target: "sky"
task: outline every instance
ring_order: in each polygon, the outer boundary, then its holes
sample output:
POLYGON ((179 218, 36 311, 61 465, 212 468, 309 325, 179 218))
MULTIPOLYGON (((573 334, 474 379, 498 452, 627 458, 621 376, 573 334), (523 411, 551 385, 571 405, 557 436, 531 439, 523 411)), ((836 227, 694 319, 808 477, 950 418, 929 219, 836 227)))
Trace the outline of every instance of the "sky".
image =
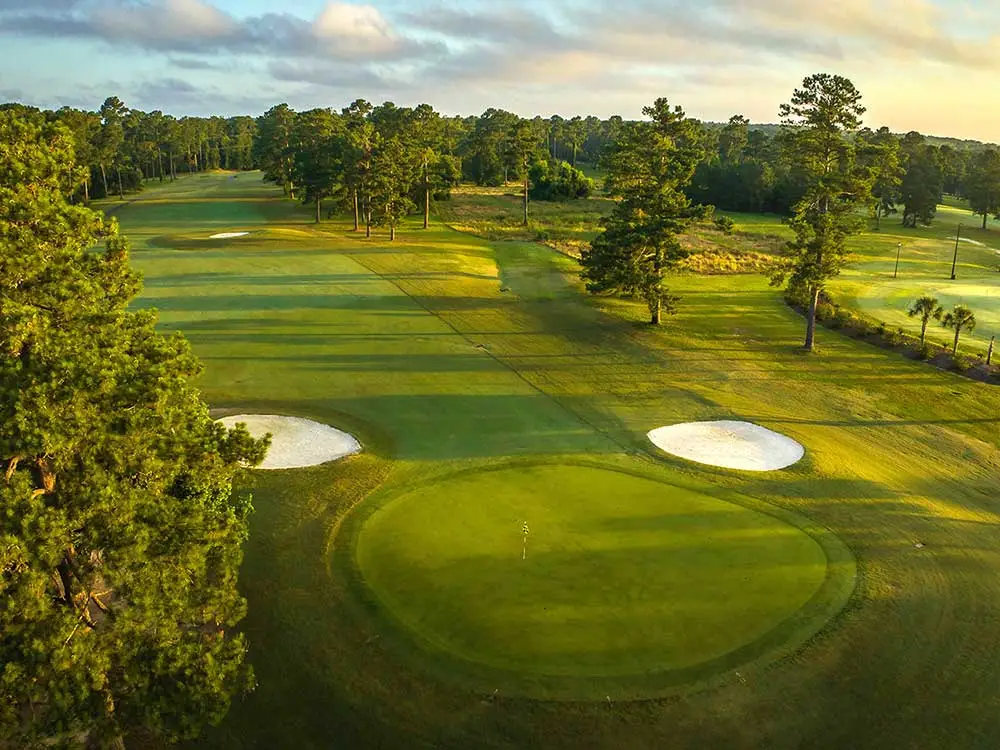
POLYGON ((65 105, 95 110, 107 96, 116 95, 129 106, 179 115, 257 114, 282 101, 297 109, 344 106, 357 98, 408 106, 426 102, 446 114, 477 114, 493 106, 526 116, 581 115, 639 117, 643 107, 662 95, 698 119, 720 121, 741 113, 755 122, 777 122, 779 107, 808 74, 826 72, 848 76, 863 94, 868 126, 1000 142, 1000 99, 992 94, 1000 75, 1000 0, 381 0, 350 2, 318 0, 0 0, 0 99, 51 108, 65 105))

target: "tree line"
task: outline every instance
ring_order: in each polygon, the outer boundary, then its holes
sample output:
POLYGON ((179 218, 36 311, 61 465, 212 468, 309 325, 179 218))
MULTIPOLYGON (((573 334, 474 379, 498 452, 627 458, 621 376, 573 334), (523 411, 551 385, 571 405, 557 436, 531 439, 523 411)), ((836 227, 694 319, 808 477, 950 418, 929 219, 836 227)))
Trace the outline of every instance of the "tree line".
MULTIPOLYGON (((897 135, 882 127, 876 130, 864 128, 849 133, 848 138, 859 159, 872 173, 874 184, 867 206, 877 230, 886 216, 898 214, 904 226, 930 225, 938 207, 945 194, 967 199, 973 212, 982 217, 984 230, 991 215, 1000 219, 1000 152, 993 146, 935 144, 933 140, 915 131, 897 135)), ((798 165, 788 160, 783 144, 786 130, 756 127, 741 115, 735 115, 723 127, 706 129, 706 154, 700 163, 686 192, 695 201, 714 205, 723 210, 793 214, 795 205, 808 190, 808 182, 798 165)))
POLYGON ((65 107, 50 112, 11 103, 0 105, 0 110, 7 110, 21 118, 28 118, 37 123, 61 123, 72 135, 76 164, 84 169, 84 177, 70 198, 88 204, 89 200, 140 191, 145 180, 173 180, 180 174, 212 169, 246 170, 254 168, 252 153, 253 140, 256 134, 256 119, 250 116, 201 118, 197 117, 176 118, 160 111, 146 112, 128 106, 117 97, 106 98, 96 112, 65 107))
POLYGON ((322 221, 324 200, 330 204, 332 211, 345 211, 353 216, 354 229, 371 236, 373 227, 386 227, 392 240, 403 217, 415 212, 423 213, 423 227, 428 228, 432 200, 449 198, 451 189, 463 181, 492 186, 519 184, 523 202, 523 221, 527 225, 529 200, 556 200, 586 197, 595 186, 575 165, 579 156, 593 158, 607 146, 608 136, 599 119, 525 119, 504 110, 490 109, 475 118, 444 117, 426 103, 410 109, 387 102, 377 106, 359 99, 338 112, 326 107, 297 113, 286 104, 276 105, 259 118, 252 156, 267 179, 281 186, 289 197, 314 205, 317 224, 322 221))
MULTIPOLYGON (((260 117, 177 117, 128 107, 112 95, 95 112, 69 108, 43 112, 14 103, 0 106, 65 124, 73 135, 77 162, 88 170, 75 198, 82 201, 141 190, 145 180, 174 180, 177 174, 212 169, 263 169, 292 196, 297 185, 306 188, 306 202, 330 200, 352 212, 356 196, 359 220, 370 234, 372 226, 387 225, 392 233, 401 215, 422 210, 427 217, 431 198, 447 196, 450 188, 463 180, 488 187, 519 183, 532 200, 562 200, 588 196, 596 186, 576 168, 581 164, 598 165, 631 122, 620 117, 523 117, 494 107, 477 116, 448 118, 426 104, 406 109, 389 102, 376 106, 360 99, 338 112, 325 107, 298 113, 282 103, 260 117)), ((857 152, 876 176, 868 207, 878 229, 885 216, 898 215, 905 226, 930 225, 944 194, 965 198, 986 227, 989 216, 1000 216, 1000 152, 993 146, 930 138, 914 131, 899 136, 884 128, 863 128, 849 135, 857 152)), ((800 169, 786 158, 782 126, 755 124, 738 113, 723 125, 692 120, 700 132, 703 150, 685 193, 693 202, 733 211, 770 212, 790 216, 808 188, 800 169)))

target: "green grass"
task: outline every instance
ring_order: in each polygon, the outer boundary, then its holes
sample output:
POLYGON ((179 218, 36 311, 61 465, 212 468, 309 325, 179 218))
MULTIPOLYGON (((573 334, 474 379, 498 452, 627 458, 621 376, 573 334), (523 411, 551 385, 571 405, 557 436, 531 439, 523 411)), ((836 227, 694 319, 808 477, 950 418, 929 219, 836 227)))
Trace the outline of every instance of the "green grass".
MULTIPOLYGON (((200 386, 212 407, 268 410, 311 417, 353 431, 366 452, 326 467, 255 475, 255 508, 240 581, 250 607, 245 627, 259 684, 197 747, 572 748, 770 748, 995 747, 1000 737, 992 708, 1000 703, 1000 551, 996 539, 1000 469, 1000 394, 991 388, 821 329, 818 356, 801 354, 802 321, 760 275, 675 276, 670 288, 683 298, 678 314, 658 331, 643 325, 643 305, 582 295, 573 259, 531 242, 491 242, 435 224, 428 233, 407 225, 395 244, 357 237, 341 222, 312 226, 308 209, 290 204, 251 175, 187 178, 118 211, 148 285, 140 304, 160 306, 164 330, 184 329, 207 366, 200 386), (773 642, 676 683, 667 697, 630 702, 637 689, 666 687, 631 678, 594 702, 537 701, 483 682, 483 674, 422 645, 359 573, 355 554, 369 515, 409 491, 438 485, 458 473, 582 463, 689 490, 800 525, 821 544, 836 575, 799 614, 771 631, 773 642), (789 435, 806 446, 804 461, 779 473, 750 474, 695 465, 654 453, 644 433, 672 421, 745 418, 789 435), (172 247, 166 236, 193 241, 213 232, 243 228, 260 234, 211 246, 172 247), (835 610, 848 595, 849 603, 815 633, 820 611, 835 610)), ((894 239, 871 245, 867 262, 883 262, 894 239)), ((723 603, 737 622, 750 596, 723 603)), ((527 516, 538 544, 546 527, 527 516)), ((578 595, 597 597, 582 575, 578 595)))
MULTIPOLYGON (((960 350, 983 355, 992 336, 1000 335, 1000 223, 991 220, 988 230, 981 229, 981 220, 956 205, 939 207, 936 219, 930 227, 903 228, 896 217, 883 220, 881 232, 868 232, 851 241, 857 259, 830 287, 836 299, 896 328, 919 336, 920 322, 907 316, 906 311, 918 297, 926 295, 936 296, 947 310, 958 304, 968 305, 976 315, 978 325, 972 335, 962 334, 960 350), (956 231, 961 222, 961 237, 973 242, 959 242, 955 281, 950 279, 952 264, 955 259, 956 231), (894 279, 897 248, 900 256, 898 274, 894 279)), ((928 341, 950 346, 954 334, 933 321, 928 329, 928 341)))
MULTIPOLYGON (((366 522, 358 538, 357 555, 363 577, 393 615, 429 648, 478 668, 480 684, 547 696, 601 698, 609 690, 646 696, 663 673, 705 664, 750 646, 792 617, 813 598, 827 577, 827 557, 819 543, 792 524, 694 489, 576 463, 531 465, 466 473, 409 489, 383 503, 366 522), (528 542, 523 548, 522 523, 530 520, 528 542), (742 616, 733 619, 733 604, 738 603, 742 616)), ((821 609, 803 623, 814 632, 831 613, 821 609)))

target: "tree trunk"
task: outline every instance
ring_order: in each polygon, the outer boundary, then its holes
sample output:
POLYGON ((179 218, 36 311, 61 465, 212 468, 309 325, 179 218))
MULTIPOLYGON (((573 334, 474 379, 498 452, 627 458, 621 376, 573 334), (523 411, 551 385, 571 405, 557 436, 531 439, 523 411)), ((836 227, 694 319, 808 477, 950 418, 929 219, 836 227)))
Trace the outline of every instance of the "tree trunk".
MULTIPOLYGON (((115 718, 115 712, 116 710, 113 695, 105 682, 104 693, 105 691, 105 710, 111 724, 117 729, 117 722, 115 718)), ((116 732, 115 736, 111 737, 108 746, 114 750, 126 750, 124 738, 120 732, 116 732)))
POLYGON ((62 561, 58 564, 57 569, 63 589, 62 603, 69 605, 73 605, 73 599, 72 578, 69 560, 69 552, 66 552, 62 561))
POLYGON ((658 326, 661 324, 661 317, 662 297, 658 292, 650 306, 651 325, 658 326))
POLYGON ((429 182, 425 182, 425 195, 424 220, 423 227, 426 231, 429 227, 430 199, 430 186, 429 182))
POLYGON ((526 174, 524 179, 523 188, 523 225, 528 227, 529 220, 528 222, 529 179, 526 174))
POLYGON ((366 209, 366 238, 371 238, 372 215, 370 205, 366 209))
POLYGON ((922 345, 925 343, 925 339, 926 329, 928 324, 928 320, 926 317, 922 319, 922 325, 920 338, 920 342, 922 345))
POLYGON ((953 350, 953 356, 957 355, 957 346, 958 346, 961 329, 961 326, 956 326, 954 339, 953 350))
POLYGON ((101 172, 104 191, 104 197, 108 197, 109 193, 105 166, 103 162, 101 162, 100 165, 101 172))
POLYGON ((290 197, 294 202, 295 198, 295 189, 294 182, 290 180, 289 181, 289 194, 290 197))
POLYGON ((120 167, 116 168, 117 175, 118 187, 120 199, 124 201, 124 195, 122 183, 120 167))
POLYGON ((575 169, 577 162, 577 155, 578 147, 576 143, 574 142, 572 150, 572 165, 575 169))
POLYGON ((394 241, 395 239, 395 223, 390 223, 390 241, 394 241))
POLYGON ((165 177, 164 172, 162 158, 162 151, 158 151, 158 155, 157 160, 158 160, 159 176, 159 180, 161 183, 164 182, 165 177))
POLYGON ((820 287, 816 287, 812 292, 810 302, 807 318, 807 329, 804 348, 811 353, 814 349, 814 342, 816 319, 816 315, 820 291, 820 287))
POLYGON ((880 221, 882 208, 879 204, 876 209, 876 231, 880 231, 880 221))
POLYGON ((988 215, 988 211, 984 210, 983 215, 982 229, 985 231, 987 228, 988 215))
POLYGON ((90 201, 89 192, 89 184, 90 178, 88 173, 87 179, 83 182, 84 192, 84 201, 85 205, 89 205, 90 201))
POLYGON ((992 336, 990 342, 987 354, 986 361, 986 365, 989 366, 991 365, 992 357, 994 350, 995 340, 996 336, 992 336))
POLYGON ((315 223, 320 225, 321 221, 321 205, 322 199, 317 197, 315 204, 315 208, 316 212, 315 217, 315 223))
POLYGON ((358 232, 360 227, 359 226, 359 206, 358 193, 356 189, 353 192, 353 202, 354 224, 354 230, 352 231, 358 232))

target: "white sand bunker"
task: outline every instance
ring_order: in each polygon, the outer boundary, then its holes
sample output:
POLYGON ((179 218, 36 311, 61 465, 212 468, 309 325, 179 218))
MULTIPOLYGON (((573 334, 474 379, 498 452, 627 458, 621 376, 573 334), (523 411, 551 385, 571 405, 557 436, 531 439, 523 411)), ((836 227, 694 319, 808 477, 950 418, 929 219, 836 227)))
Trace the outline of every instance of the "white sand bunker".
POLYGON ((657 447, 670 454, 703 464, 752 471, 766 471, 784 468, 799 461, 805 455, 803 446, 791 438, 755 424, 739 421, 713 421, 676 424, 655 429, 648 433, 648 437, 657 447))
POLYGON ((282 469, 306 467, 326 463, 361 451, 361 445, 353 436, 324 424, 301 418, 276 415, 236 415, 217 420, 229 429, 239 423, 245 423, 248 430, 253 437, 262 437, 269 432, 272 436, 271 445, 263 462, 257 469, 282 469))
POLYGON ((242 231, 240 232, 228 232, 218 233, 210 236, 209 239, 227 239, 248 236, 250 233, 246 231, 242 231))
POLYGON ((985 243, 971 239, 965 238, 959 238, 961 242, 963 242, 977 246, 985 247, 985 243))

